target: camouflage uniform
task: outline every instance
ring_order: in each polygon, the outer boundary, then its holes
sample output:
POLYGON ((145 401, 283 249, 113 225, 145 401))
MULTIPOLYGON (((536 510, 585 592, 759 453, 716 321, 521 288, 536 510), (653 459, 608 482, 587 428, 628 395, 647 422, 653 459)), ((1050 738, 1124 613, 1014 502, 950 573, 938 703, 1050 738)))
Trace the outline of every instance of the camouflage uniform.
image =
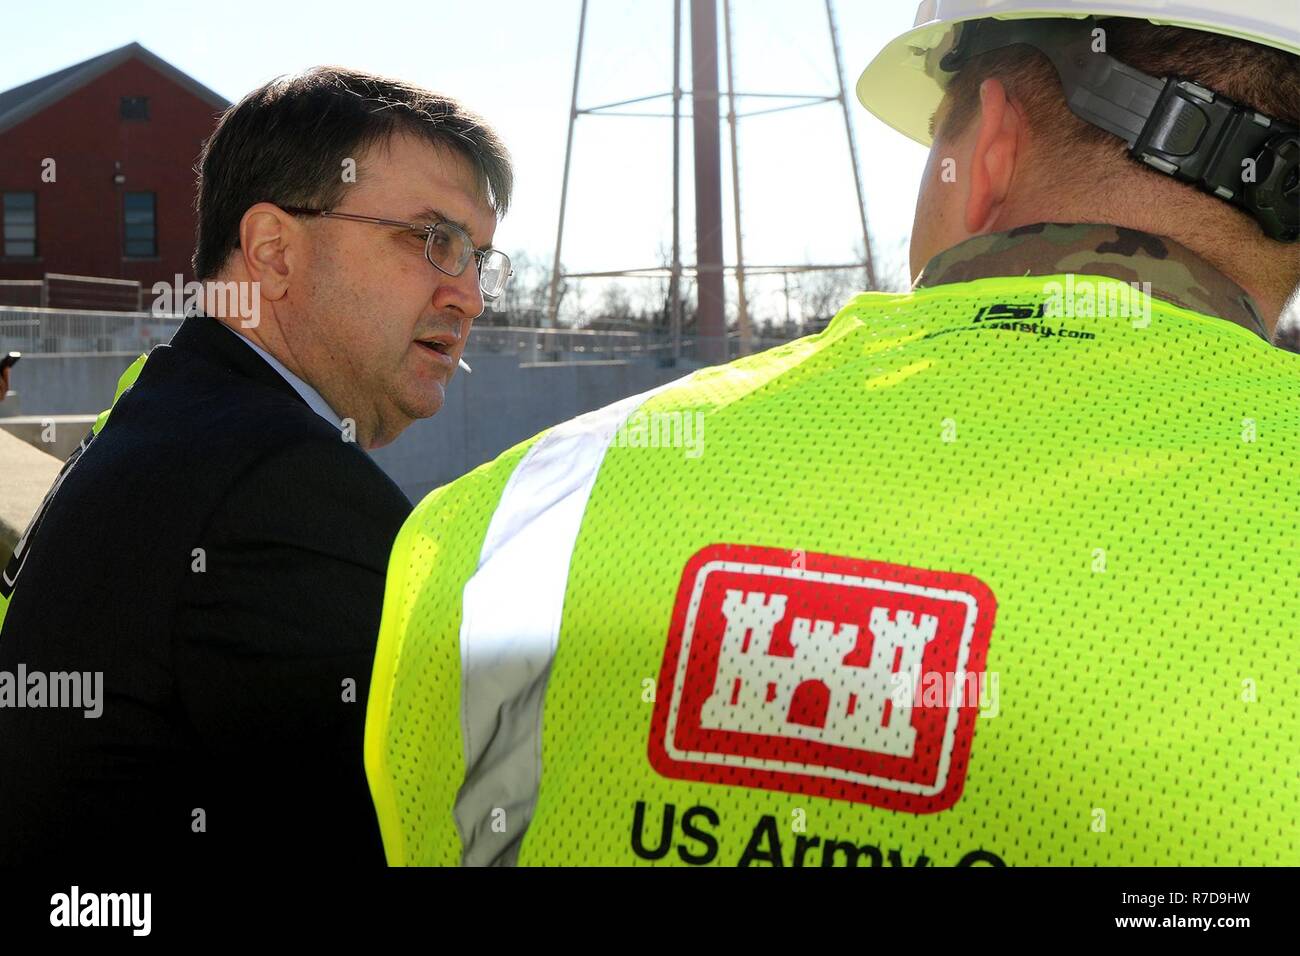
POLYGON ((1075 274, 1107 276, 1131 283, 1149 283, 1151 296, 1193 311, 1226 319, 1253 331, 1269 342, 1270 337, 1255 303, 1243 289, 1186 247, 1166 238, 1132 229, 1103 224, 1040 223, 993 234, 974 237, 933 257, 916 280, 916 288, 962 282, 995 276, 1011 276, 1075 274))

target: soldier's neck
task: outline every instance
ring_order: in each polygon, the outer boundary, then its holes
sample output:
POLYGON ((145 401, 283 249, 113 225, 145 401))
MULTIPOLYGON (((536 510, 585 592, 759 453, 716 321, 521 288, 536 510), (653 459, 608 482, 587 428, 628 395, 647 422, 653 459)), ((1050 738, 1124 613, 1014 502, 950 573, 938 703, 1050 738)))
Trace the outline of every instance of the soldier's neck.
POLYGON ((916 288, 998 276, 1102 275, 1139 285, 1152 296, 1193 311, 1222 318, 1244 327, 1270 342, 1281 304, 1271 313, 1238 283, 1185 246, 1169 238, 1131 228, 1099 223, 1037 223, 970 238, 934 256, 917 277, 916 288))

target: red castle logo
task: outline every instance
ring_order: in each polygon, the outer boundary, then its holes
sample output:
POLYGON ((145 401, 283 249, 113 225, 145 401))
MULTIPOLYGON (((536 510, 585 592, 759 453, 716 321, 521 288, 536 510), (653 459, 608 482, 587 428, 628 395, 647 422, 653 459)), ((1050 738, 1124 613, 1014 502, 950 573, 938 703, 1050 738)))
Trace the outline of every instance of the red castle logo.
POLYGON ((952 674, 958 687, 983 672, 996 606, 991 590, 973 576, 842 557, 719 543, 696 552, 683 571, 658 684, 648 758, 659 773, 670 777, 823 796, 915 813, 936 812, 954 805, 964 784, 979 702, 946 695, 940 706, 918 706, 917 686, 923 673, 952 674))

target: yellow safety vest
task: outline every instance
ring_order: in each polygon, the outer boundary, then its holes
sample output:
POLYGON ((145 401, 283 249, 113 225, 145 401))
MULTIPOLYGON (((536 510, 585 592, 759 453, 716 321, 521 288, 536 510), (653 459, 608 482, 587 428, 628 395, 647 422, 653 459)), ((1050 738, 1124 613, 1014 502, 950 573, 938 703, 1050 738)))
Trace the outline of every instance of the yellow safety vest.
MULTIPOLYGON (((1180 865, 1300 864, 1300 802, 1295 774, 1300 713, 1295 621, 1300 620, 1300 356, 1273 348, 1245 328, 1133 293, 1130 314, 1054 314, 1043 290, 1064 277, 996 278, 853 299, 823 333, 688 378, 555 427, 429 495, 408 519, 393 549, 367 722, 365 760, 390 864, 1180 865)), ((1080 276, 1104 303, 1115 279, 1080 276)))

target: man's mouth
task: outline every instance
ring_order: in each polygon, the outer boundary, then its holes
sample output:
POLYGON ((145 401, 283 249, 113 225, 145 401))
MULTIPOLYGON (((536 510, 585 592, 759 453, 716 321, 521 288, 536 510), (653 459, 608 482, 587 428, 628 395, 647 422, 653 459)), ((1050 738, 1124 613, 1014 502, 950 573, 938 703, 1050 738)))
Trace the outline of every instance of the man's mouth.
POLYGON ((454 335, 440 334, 433 337, 415 340, 415 344, 426 353, 430 353, 429 358, 443 370, 443 374, 454 373, 457 366, 455 355, 459 341, 454 335))

